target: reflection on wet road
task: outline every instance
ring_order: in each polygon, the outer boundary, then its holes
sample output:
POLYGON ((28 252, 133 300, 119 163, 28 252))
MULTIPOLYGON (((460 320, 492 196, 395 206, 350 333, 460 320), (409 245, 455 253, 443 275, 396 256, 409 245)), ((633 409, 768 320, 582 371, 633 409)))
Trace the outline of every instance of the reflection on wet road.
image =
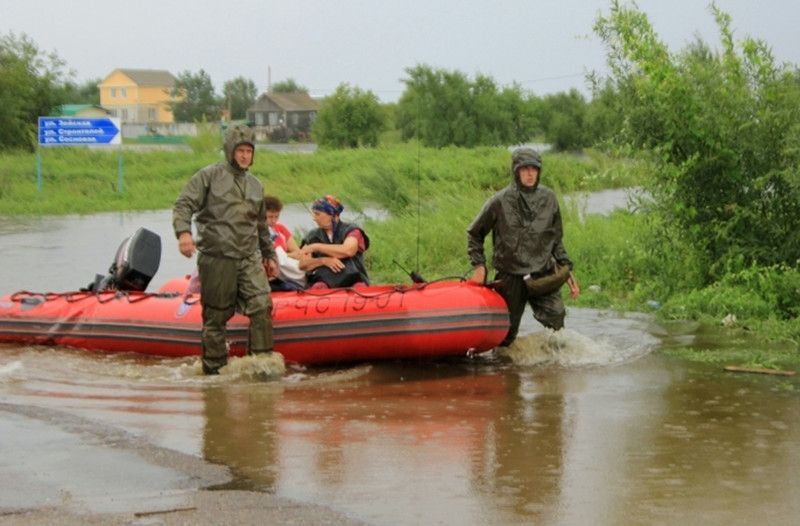
MULTIPOLYGON (((517 353, 536 365, 521 365, 499 355, 441 362, 376 364, 324 369, 290 369, 280 381, 260 382, 237 377, 208 379, 199 375, 195 362, 96 355, 63 349, 3 348, 0 354, 0 392, 5 403, 56 410, 145 438, 158 446, 175 449, 230 468, 232 479, 218 487, 264 491, 306 502, 321 504, 374 524, 577 524, 589 517, 597 524, 657 523, 696 523, 699 516, 715 524, 744 524, 761 519, 788 525, 798 514, 800 399, 783 379, 727 375, 714 366, 692 366, 652 353, 635 352, 624 360, 611 340, 589 351, 580 326, 556 341, 544 331, 523 336, 517 353), (577 366, 575 356, 584 352, 586 358, 577 366), (573 355, 563 364, 558 355, 573 355)), ((149 474, 154 485, 176 486, 169 472, 149 474)), ((74 448, 75 462, 95 460, 91 450, 74 448)), ((641 320, 628 321, 628 337, 636 336, 641 320)), ((31 429, 39 437, 57 438, 55 430, 31 429)), ((599 321, 583 311, 582 318, 599 321)), ((617 320, 617 339, 623 320, 617 320)), ((116 463, 127 470, 127 460, 116 463)))

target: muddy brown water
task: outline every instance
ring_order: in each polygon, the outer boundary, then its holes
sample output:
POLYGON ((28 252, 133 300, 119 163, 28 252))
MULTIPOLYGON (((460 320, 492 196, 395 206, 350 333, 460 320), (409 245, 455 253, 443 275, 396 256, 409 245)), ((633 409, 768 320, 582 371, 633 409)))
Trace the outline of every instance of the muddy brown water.
MULTIPOLYGON (((686 325, 658 326, 645 314, 626 314, 571 308, 565 332, 546 332, 526 314, 520 340, 505 352, 444 361, 356 364, 316 368, 289 367, 279 379, 263 380, 240 371, 214 378, 200 376, 196 359, 166 360, 124 355, 107 355, 57 348, 0 345, 0 511, 55 505, 96 513, 180 506, 191 480, 158 457, 175 451, 227 469, 228 475, 207 487, 249 489, 325 506, 371 524, 797 524, 800 511, 800 383, 796 378, 724 373, 720 365, 688 363, 659 352, 673 346, 726 348, 760 343, 729 339, 724 331, 686 325), (123 440, 146 443, 161 452, 146 458, 112 448, 123 440)), ((164 247, 158 281, 190 271, 192 263, 176 253, 167 210, 154 212, 0 221, 0 280, 6 293, 22 289, 61 291, 81 286, 106 269, 120 241, 141 225, 161 234, 164 247)), ((301 209, 284 217, 292 227, 303 227, 308 215, 301 209)))

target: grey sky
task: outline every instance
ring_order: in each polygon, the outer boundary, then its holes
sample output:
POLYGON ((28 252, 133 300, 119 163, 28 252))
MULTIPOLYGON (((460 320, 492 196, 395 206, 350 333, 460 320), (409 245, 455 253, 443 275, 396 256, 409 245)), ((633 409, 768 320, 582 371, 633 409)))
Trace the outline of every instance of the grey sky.
MULTIPOLYGON (((292 78, 310 89, 313 96, 329 95, 342 81, 377 94, 384 101, 397 100, 403 90, 404 69, 422 63, 475 76, 477 72, 491 76, 500 86, 516 82, 538 95, 576 88, 587 94, 585 75, 588 71, 605 72, 605 50, 591 28, 599 13, 608 13, 611 0, 334 0, 284 1, 141 0, 129 3, 104 0, 0 0, 0 33, 27 33, 43 51, 56 51, 74 72, 77 82, 103 77, 116 68, 165 69, 175 73, 205 69, 219 93, 224 82, 241 75, 254 81, 261 92, 267 87, 269 67, 273 82, 292 78)), ((767 41, 779 61, 800 64, 800 3, 796 0, 717 0, 717 5, 731 15, 736 38, 751 36, 767 41)), ((638 4, 673 52, 679 50, 698 35, 715 47, 720 40, 706 0, 640 0, 638 4)))

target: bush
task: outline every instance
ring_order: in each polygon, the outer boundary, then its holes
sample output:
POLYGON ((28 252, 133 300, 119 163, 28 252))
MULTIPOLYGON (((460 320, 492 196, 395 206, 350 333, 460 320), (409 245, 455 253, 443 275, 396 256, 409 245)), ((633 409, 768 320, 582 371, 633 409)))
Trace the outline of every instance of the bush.
POLYGON ((196 124, 196 135, 187 137, 186 142, 190 147, 193 153, 199 154, 220 152, 222 148, 222 139, 219 126, 209 123, 204 119, 196 124))
POLYGON ((800 258, 800 214, 796 213, 800 195, 800 87, 794 70, 776 64, 766 43, 747 38, 738 49, 734 44, 729 16, 712 6, 722 38, 721 52, 714 52, 701 41, 674 55, 658 39, 644 14, 634 7, 625 9, 615 0, 609 16, 600 18, 594 28, 608 45, 612 80, 624 118, 622 132, 618 139, 625 146, 642 153, 657 165, 657 175, 647 185, 655 200, 654 211, 661 216, 668 238, 686 238, 703 258, 707 284, 723 276, 730 261, 739 258, 758 265, 793 264, 800 258))
POLYGON ((342 84, 338 86, 334 94, 328 97, 323 101, 313 126, 312 133, 315 140, 320 146, 338 148, 355 148, 361 146, 377 147, 380 132, 385 128, 386 115, 381 107, 375 94, 342 84))
POLYGON ((665 314, 672 317, 689 318, 696 318, 703 314, 720 318, 732 314, 742 319, 776 319, 789 320, 796 319, 800 313, 800 272, 796 269, 781 265, 773 267, 762 267, 752 266, 743 270, 728 273, 719 281, 707 287, 677 295, 665 307, 665 314))

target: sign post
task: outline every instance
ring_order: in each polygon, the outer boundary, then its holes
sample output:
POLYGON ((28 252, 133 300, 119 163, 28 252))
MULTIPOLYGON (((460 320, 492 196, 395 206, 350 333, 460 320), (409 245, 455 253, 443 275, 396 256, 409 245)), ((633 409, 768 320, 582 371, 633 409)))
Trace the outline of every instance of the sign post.
MULTIPOLYGON (((123 190, 123 164, 122 159, 120 122, 118 118, 108 117, 97 118, 61 117, 38 117, 38 144, 42 147, 94 145, 117 145, 119 149, 118 170, 118 181, 117 188, 120 194, 123 190)), ((40 193, 42 189, 42 170, 41 153, 37 148, 37 188, 40 193)))

